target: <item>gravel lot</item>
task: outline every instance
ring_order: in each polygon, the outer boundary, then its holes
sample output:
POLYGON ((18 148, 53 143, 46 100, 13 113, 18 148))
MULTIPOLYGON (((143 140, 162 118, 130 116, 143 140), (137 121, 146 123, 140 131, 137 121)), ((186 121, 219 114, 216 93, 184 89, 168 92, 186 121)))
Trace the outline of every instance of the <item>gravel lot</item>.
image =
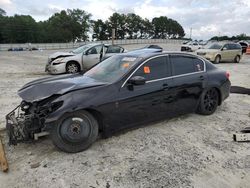
MULTIPOLYGON (((58 151, 53 145, 49 139, 45 138, 33 144, 20 144, 16 147, 7 145, 7 137, 2 132, 10 168, 9 173, 5 174, 0 171, 0 187, 73 187, 94 187, 98 188, 107 187, 158 187, 218 187, 222 188, 249 187, 250 177, 250 143, 237 143, 232 140, 232 133, 250 125, 250 95, 232 94, 212 116, 203 116, 195 114, 191 114, 153 124, 130 131, 121 133, 110 138, 98 140, 93 146, 86 151, 75 154, 68 154, 58 151)), ((16 92, 19 88, 27 82, 37 78, 48 76, 43 72, 48 55, 54 51, 34 51, 32 52, 0 52, 0 109, 0 129, 5 126, 5 115, 21 102, 16 92)), ((230 72, 232 85, 250 88, 250 56, 244 56, 240 64, 228 63, 222 63, 217 66, 230 72)), ((159 44, 166 50, 179 50, 181 45, 159 44)), ((144 45, 125 45, 126 49, 138 48, 144 45)))

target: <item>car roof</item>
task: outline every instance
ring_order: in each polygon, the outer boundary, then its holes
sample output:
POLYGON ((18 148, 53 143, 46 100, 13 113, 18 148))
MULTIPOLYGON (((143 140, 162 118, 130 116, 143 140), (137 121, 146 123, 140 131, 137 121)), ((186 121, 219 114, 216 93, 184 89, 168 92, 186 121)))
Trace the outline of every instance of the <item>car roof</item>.
MULTIPOLYGON (((192 57, 196 57, 200 58, 200 57, 194 54, 186 53, 188 52, 172 51, 165 51, 161 52, 159 51, 155 51, 148 49, 141 49, 143 50, 138 50, 125 53, 119 55, 123 56, 127 56, 138 57, 145 59, 161 55, 183 55, 192 57)), ((154 50, 156 50, 155 48, 154 50)))

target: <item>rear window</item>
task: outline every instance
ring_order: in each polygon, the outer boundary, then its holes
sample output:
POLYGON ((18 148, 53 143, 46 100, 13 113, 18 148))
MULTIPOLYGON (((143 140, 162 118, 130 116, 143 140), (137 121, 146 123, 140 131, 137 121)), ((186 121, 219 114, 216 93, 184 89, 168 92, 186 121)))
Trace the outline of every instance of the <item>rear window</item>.
POLYGON ((194 57, 179 56, 175 55, 177 56, 171 56, 171 59, 173 71, 173 75, 179 75, 191 73, 204 71, 204 63, 203 61, 199 59, 194 57))

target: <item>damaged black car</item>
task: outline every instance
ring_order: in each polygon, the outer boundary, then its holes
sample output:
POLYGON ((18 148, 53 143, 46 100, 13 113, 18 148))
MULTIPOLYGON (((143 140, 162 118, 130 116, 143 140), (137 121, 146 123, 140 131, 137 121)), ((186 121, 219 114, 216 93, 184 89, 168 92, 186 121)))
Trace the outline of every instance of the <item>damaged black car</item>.
POLYGON ((50 134, 53 143, 60 149, 66 152, 79 152, 87 149, 100 135, 107 137, 118 131, 138 126, 147 123, 177 116, 182 114, 196 112, 200 114, 209 115, 215 112, 216 108, 229 96, 230 87, 229 74, 226 72, 217 68, 208 61, 200 57, 191 54, 170 52, 162 53, 163 52, 149 53, 135 52, 133 53, 126 53, 110 57, 83 74, 66 75, 46 78, 36 80, 25 85, 17 92, 22 99, 22 103, 6 116, 6 121, 10 144, 16 144, 20 142, 29 142, 37 139, 38 137, 50 134))

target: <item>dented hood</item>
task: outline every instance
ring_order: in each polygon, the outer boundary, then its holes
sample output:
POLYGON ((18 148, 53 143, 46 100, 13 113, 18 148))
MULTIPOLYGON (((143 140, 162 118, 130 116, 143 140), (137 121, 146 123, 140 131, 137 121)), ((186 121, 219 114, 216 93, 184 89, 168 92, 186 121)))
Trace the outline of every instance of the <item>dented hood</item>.
POLYGON ((25 85, 18 91, 18 95, 24 100, 28 102, 33 102, 42 100, 56 94, 60 95, 74 90, 83 89, 104 85, 108 83, 98 81, 80 74, 75 74, 77 75, 66 75, 53 77, 49 77, 40 79, 30 82, 25 85))
POLYGON ((51 59, 55 59, 61 57, 75 56, 73 55, 76 55, 71 52, 57 52, 52 54, 48 57, 51 59))

